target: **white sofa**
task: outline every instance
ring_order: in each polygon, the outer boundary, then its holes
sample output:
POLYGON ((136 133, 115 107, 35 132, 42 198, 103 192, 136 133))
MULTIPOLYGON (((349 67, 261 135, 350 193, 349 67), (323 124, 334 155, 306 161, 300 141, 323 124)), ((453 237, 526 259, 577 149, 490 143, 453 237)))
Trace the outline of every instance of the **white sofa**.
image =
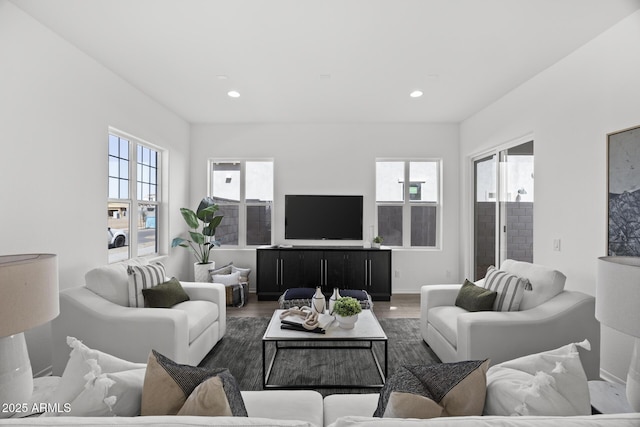
POLYGON ((241 417, 154 416, 144 417, 90 417, 18 418, 0 419, 0 426, 66 426, 71 425, 94 426, 261 426, 294 427, 363 427, 367 426, 390 427, 403 426, 446 427, 507 426, 522 427, 547 426, 551 427, 570 426, 636 427, 640 425, 640 413, 567 417, 502 417, 498 416, 468 417, 447 417, 424 420, 385 418, 375 418, 371 417, 377 405, 379 394, 336 394, 323 398, 318 392, 306 390, 289 391, 285 390, 243 391, 242 394, 249 418, 241 417))
POLYGON ((152 348, 179 363, 197 365, 224 335, 226 331, 226 298, 224 285, 213 283, 180 282, 190 299, 171 308, 137 308, 128 306, 128 282, 127 265, 132 263, 139 265, 148 264, 143 258, 112 264, 96 268, 88 272, 85 277, 86 285, 60 291, 60 314, 52 323, 53 353, 53 375, 61 375, 69 358, 66 336, 76 337, 90 347, 133 362, 146 363, 152 348))
POLYGON ((493 365, 522 356, 556 348, 568 343, 588 339, 591 344, 591 352, 580 351, 582 363, 588 379, 599 379, 600 326, 595 317, 595 297, 578 292, 564 290, 565 276, 556 270, 530 263, 506 260, 499 269, 530 279, 533 290, 524 292, 520 311, 503 312, 491 311, 469 312, 454 304, 461 285, 426 285, 421 288, 421 305, 420 326, 423 339, 443 362, 450 362, 490 358, 493 365))

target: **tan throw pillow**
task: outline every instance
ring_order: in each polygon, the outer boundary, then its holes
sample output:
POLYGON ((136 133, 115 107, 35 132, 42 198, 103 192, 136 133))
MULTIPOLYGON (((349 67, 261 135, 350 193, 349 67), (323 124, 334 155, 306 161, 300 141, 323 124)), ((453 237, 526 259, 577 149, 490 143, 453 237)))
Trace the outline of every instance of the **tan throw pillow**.
POLYGON ((375 417, 413 418, 431 418, 443 416, 477 416, 482 415, 485 402, 486 388, 486 374, 489 364, 489 360, 480 361, 476 360, 461 362, 405 366, 401 367, 392 377, 388 379, 380 393, 377 409, 373 415, 375 417))
POLYGON ((177 415, 210 416, 232 416, 232 412, 224 390, 222 380, 217 376, 209 379, 200 384, 196 388, 187 399, 185 403, 180 410, 177 415))
MULTIPOLYGON (((226 368, 205 368, 179 364, 153 350, 148 360, 146 373, 142 390, 141 415, 176 415, 182 411, 181 415, 196 415, 190 411, 207 411, 214 407, 219 408, 226 414, 226 407, 230 407, 231 415, 247 417, 247 412, 237 383, 235 379, 226 368), (223 395, 219 394, 220 388, 216 389, 217 381, 213 381, 199 389, 199 385, 213 378, 217 378, 222 386, 223 395), (219 398, 220 402, 203 402, 203 399, 212 398, 219 398), (190 400, 186 408, 182 410, 188 399, 190 400), (196 394, 191 398, 192 393, 196 394)), ((215 415, 210 413, 206 415, 215 415)))

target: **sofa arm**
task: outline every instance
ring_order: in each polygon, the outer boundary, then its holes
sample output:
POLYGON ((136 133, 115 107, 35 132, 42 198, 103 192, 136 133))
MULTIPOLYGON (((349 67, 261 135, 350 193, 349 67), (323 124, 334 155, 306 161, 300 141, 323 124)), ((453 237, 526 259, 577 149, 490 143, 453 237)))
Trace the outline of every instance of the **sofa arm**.
POLYGON ((224 285, 219 283, 197 282, 180 282, 189 297, 193 300, 203 300, 213 302, 218 306, 219 314, 219 335, 221 339, 226 333, 226 290, 224 285))
POLYGON ((599 375, 600 337, 600 326, 595 317, 595 297, 578 292, 564 291, 552 299, 530 310, 511 312, 499 312, 489 311, 460 314, 457 319, 457 352, 459 360, 483 359, 489 355, 492 365, 526 355, 554 349, 570 343, 582 341, 587 338, 591 345, 591 351, 580 350, 580 356, 586 374, 589 379, 597 379, 599 375))
POLYGON ((146 363, 151 348, 156 350, 179 363, 186 363, 188 359, 188 342, 189 336, 187 315, 184 311, 159 308, 144 308, 124 307, 110 302, 83 286, 60 291, 60 315, 52 321, 53 352, 53 375, 60 375, 67 363, 71 349, 66 345, 66 336, 72 336, 84 342, 87 346, 133 362, 146 363))
POLYGON ((426 342, 427 338, 427 328, 428 312, 431 308, 439 306, 454 306, 458 292, 462 285, 454 284, 437 284, 435 285, 425 285, 421 287, 420 312, 420 328, 422 337, 426 342))

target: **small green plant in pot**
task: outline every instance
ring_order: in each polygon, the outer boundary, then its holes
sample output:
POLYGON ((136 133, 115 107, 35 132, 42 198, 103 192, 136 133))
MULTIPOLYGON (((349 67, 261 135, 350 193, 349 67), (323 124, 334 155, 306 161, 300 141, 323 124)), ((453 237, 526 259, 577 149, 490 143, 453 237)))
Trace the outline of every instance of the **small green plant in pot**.
POLYGON ((354 326, 357 319, 358 315, 362 310, 360 302, 356 299, 351 297, 340 297, 335 303, 332 313, 336 318, 340 327, 346 329, 352 329, 354 326))
MULTIPOLYGON (((183 218, 191 230, 189 232, 190 239, 186 239, 179 237, 174 238, 172 242, 172 247, 180 246, 187 248, 193 253, 196 260, 196 265, 208 265, 213 263, 209 260, 211 250, 213 246, 220 246, 219 241, 214 240, 216 229, 221 223, 223 216, 215 214, 220 209, 211 197, 204 197, 195 212, 187 208, 180 209, 183 218)), ((205 269, 205 276, 201 277, 199 273, 196 273, 196 281, 207 281, 209 267, 205 269)))
POLYGON ((383 241, 383 238, 380 236, 375 236, 373 240, 373 247, 379 248, 383 241))

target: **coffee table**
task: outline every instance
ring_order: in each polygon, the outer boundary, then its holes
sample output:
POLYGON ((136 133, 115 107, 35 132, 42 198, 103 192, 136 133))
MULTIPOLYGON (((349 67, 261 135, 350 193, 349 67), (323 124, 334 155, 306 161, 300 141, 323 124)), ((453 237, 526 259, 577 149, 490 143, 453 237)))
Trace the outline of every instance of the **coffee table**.
POLYGON ((262 339, 262 367, 263 389, 284 388, 288 389, 319 388, 380 388, 385 384, 388 366, 388 339, 374 314, 371 310, 366 309, 361 312, 353 329, 343 329, 339 327, 336 321, 327 326, 325 334, 315 333, 285 329, 281 329, 280 313, 284 310, 276 310, 271 319, 262 339), (319 349, 342 350, 369 350, 378 371, 380 382, 373 384, 366 383, 348 384, 329 384, 323 383, 298 385, 288 384, 269 384, 269 379, 277 357, 280 352, 284 358, 285 350, 296 350, 298 349, 315 350, 319 349), (384 367, 383 369, 373 348, 373 342, 382 342, 384 349, 384 367), (275 344, 275 350, 267 368, 267 358, 266 351, 268 342, 275 344), (307 343, 313 343, 312 347, 307 343))

